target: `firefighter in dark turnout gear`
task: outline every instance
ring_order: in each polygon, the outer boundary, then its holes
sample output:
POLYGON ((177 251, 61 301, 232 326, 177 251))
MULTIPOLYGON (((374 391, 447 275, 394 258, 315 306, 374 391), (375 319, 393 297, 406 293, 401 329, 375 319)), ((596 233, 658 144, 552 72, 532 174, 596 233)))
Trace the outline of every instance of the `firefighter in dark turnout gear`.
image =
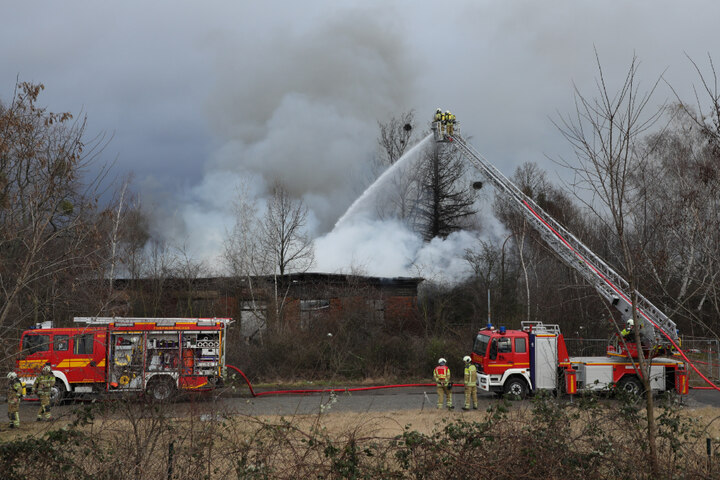
POLYGON ((20 424, 19 415, 19 409, 20 401, 23 395, 23 388, 22 383, 15 372, 11 372, 7 374, 8 384, 7 398, 8 406, 8 416, 10 421, 9 428, 19 428, 20 424))

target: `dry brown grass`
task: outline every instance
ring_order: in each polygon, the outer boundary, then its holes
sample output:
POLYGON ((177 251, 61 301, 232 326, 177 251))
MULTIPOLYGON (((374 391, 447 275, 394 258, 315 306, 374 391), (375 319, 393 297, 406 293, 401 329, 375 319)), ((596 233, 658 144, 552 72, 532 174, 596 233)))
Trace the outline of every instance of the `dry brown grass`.
MULTIPOLYGON (((184 418, 169 418, 152 405, 120 404, 109 410, 92 412, 91 422, 74 425, 66 418, 50 424, 30 424, 20 432, 3 432, 2 442, 25 444, 28 438, 44 439, 49 432, 64 428, 79 432, 80 444, 56 442, 54 455, 71 464, 73 477, 58 476, 57 470, 41 456, 36 458, 31 450, 22 450, 30 471, 38 478, 62 478, 165 479, 171 463, 174 478, 220 479, 243 478, 399 478, 463 476, 482 468, 489 478, 513 478, 524 475, 546 478, 567 478, 567 474, 587 478, 647 478, 641 456, 637 467, 617 470, 613 458, 633 459, 632 451, 642 440, 642 409, 628 417, 618 414, 623 405, 614 401, 596 405, 596 412, 550 404, 542 406, 527 402, 504 405, 500 401, 492 411, 453 411, 439 410, 354 413, 331 412, 322 414, 283 416, 273 415, 251 416, 211 410, 208 403, 184 418)), ((670 477, 681 471, 685 478, 714 478, 706 475, 704 450, 706 437, 720 440, 720 408, 682 408, 671 420, 680 425, 678 436, 688 433, 686 420, 693 419, 700 428, 677 447, 664 442, 663 467, 670 477)))

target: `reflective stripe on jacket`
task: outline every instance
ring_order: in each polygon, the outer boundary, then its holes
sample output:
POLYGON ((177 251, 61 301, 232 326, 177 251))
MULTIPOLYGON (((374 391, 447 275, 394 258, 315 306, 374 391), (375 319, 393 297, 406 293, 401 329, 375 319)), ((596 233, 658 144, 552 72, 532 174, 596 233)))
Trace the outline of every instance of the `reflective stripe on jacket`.
POLYGON ((464 378, 465 386, 472 386, 477 385, 477 369, 475 365, 471 363, 471 364, 465 366, 464 374, 464 378))
POLYGON ((449 367, 442 365, 435 367, 433 374, 436 383, 441 384, 448 384, 450 377, 450 371, 449 367))

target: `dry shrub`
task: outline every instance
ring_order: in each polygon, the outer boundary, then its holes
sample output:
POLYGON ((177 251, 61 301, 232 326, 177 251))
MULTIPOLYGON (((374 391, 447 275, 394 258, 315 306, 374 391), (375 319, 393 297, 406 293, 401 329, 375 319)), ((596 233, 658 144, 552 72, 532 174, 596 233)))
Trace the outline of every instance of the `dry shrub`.
MULTIPOLYGON (((412 411, 377 414, 332 413, 332 400, 322 414, 288 417, 251 417, 218 410, 213 402, 163 406, 133 402, 85 406, 76 410, 76 420, 62 429, 45 432, 0 443, 0 468, 7 479, 34 478, 154 479, 349 478, 497 478, 532 478, 649 479, 649 466, 645 460, 644 411, 635 399, 604 400, 593 397, 578 397, 571 403, 546 396, 537 396, 529 408, 527 403, 512 404, 500 399, 486 411, 465 414, 442 411, 420 412, 412 411)), ((704 437, 718 435, 717 411, 688 411, 669 401, 658 406, 658 445, 661 456, 661 478, 717 478, 717 474, 707 468, 704 437)))

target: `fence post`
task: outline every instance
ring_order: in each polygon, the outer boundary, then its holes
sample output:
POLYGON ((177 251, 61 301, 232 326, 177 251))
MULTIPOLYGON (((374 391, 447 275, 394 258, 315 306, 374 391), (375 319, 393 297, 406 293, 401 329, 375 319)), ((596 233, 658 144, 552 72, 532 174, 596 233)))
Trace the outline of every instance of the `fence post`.
POLYGON ((174 441, 171 441, 168 446, 168 464, 167 479, 170 480, 172 479, 173 472, 173 468, 174 446, 174 441))

